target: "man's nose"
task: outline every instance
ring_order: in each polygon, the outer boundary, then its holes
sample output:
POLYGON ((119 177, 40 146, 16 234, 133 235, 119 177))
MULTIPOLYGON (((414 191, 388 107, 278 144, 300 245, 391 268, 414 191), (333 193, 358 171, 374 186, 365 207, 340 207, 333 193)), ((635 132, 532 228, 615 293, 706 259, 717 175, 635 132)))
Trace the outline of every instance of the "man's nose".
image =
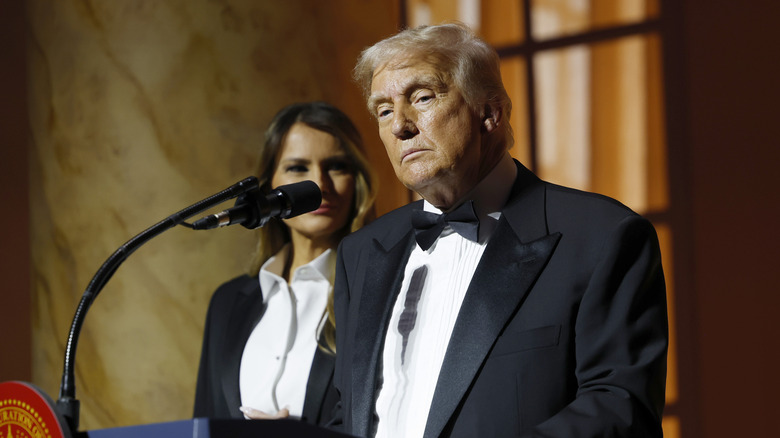
POLYGON ((392 130, 393 135, 402 140, 413 138, 419 132, 414 121, 410 116, 408 111, 404 108, 398 106, 393 113, 392 130))

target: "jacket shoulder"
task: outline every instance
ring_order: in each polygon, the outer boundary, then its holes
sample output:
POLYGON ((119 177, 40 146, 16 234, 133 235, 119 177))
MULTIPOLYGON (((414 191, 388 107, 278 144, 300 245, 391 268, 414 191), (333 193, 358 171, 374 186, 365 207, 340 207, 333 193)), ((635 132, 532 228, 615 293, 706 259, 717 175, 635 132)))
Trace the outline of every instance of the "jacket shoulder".
POLYGON ((554 224, 570 224, 590 228, 600 228, 605 227, 610 228, 616 224, 630 217, 641 218, 638 214, 616 199, 600 194, 557 185, 551 183, 547 183, 545 204, 551 229, 556 228, 554 224))
POLYGON ((415 201, 415 202, 405 205, 382 215, 369 224, 349 235, 343 240, 343 244, 348 245, 363 244, 373 239, 380 240, 393 236, 399 238, 411 229, 411 212, 415 209, 420 209, 423 201, 415 201))
POLYGON ((246 295, 255 291, 259 294, 259 282, 257 279, 245 274, 228 281, 220 285, 213 294, 209 306, 209 312, 219 311, 226 308, 230 308, 235 301, 242 295, 246 295))

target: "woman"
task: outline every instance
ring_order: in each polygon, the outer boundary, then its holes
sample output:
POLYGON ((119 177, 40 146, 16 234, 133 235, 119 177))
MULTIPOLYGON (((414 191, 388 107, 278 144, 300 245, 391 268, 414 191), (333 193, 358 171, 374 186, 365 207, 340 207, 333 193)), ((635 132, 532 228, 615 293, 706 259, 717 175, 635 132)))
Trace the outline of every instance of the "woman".
POLYGON ((282 109, 269 126, 260 156, 258 171, 260 186, 266 193, 275 187, 311 179, 321 188, 323 201, 316 211, 282 221, 273 220, 260 229, 260 237, 250 274, 241 276, 220 286, 212 297, 207 317, 195 399, 194 417, 229 418, 299 418, 313 424, 325 425, 338 398, 331 384, 335 357, 335 331, 332 307, 332 289, 337 245, 345 235, 361 227, 372 210, 376 189, 374 177, 361 151, 362 143, 359 133, 346 115, 328 103, 316 102, 295 104, 282 109))

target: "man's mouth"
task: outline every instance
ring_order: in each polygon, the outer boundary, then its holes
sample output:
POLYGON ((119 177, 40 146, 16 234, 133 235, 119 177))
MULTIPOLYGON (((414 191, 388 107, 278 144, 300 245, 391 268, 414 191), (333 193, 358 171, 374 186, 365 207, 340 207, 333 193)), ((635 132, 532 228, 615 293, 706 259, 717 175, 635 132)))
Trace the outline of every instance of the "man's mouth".
POLYGON ((422 152, 426 151, 426 149, 418 148, 411 148, 404 151, 403 152, 401 157, 401 161, 402 163, 410 159, 412 159, 418 155, 422 152))

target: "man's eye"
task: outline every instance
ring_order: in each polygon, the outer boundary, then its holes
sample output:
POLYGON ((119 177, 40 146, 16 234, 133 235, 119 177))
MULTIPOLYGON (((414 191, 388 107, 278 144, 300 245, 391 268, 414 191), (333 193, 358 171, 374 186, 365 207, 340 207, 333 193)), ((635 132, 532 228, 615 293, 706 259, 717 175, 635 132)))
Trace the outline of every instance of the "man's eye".
POLYGON ((393 112, 389 109, 381 109, 383 110, 379 110, 378 115, 379 118, 382 118, 387 116, 393 112))
POLYGON ((434 96, 430 95, 422 95, 418 98, 418 102, 423 103, 425 103, 433 99, 434 96))

